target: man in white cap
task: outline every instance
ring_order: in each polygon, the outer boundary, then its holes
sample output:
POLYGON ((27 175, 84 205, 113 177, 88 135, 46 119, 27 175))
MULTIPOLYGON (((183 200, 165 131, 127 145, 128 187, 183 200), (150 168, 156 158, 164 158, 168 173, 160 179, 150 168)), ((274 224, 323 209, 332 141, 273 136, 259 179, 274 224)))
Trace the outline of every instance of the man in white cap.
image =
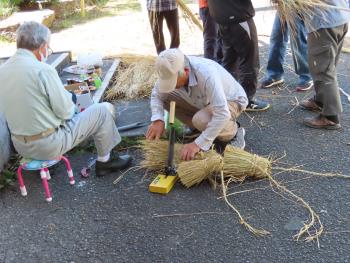
POLYGON ((176 109, 175 114, 178 119, 191 128, 199 130, 202 133, 191 143, 183 145, 181 156, 182 160, 191 160, 200 150, 207 151, 214 142, 217 152, 223 153, 226 145, 235 139, 238 147, 244 148, 244 128, 239 128, 236 121, 241 112, 245 109, 248 104, 248 100, 245 92, 241 85, 221 66, 217 63, 211 60, 199 57, 190 56, 186 56, 178 49, 169 49, 160 53, 155 62, 158 79, 153 89, 151 98, 152 122, 148 129, 146 136, 147 139, 159 139, 162 135, 165 128, 164 117, 164 108, 168 110, 171 101, 176 101, 176 109))

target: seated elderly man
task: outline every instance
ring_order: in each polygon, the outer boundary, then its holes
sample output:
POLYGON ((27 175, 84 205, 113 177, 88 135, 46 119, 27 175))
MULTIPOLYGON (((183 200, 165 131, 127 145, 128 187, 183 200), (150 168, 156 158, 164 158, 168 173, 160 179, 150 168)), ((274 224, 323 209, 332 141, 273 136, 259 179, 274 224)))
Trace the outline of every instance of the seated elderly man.
POLYGON ((72 101, 72 94, 65 90, 55 69, 44 62, 49 54, 49 48, 50 32, 48 28, 36 22, 26 22, 17 29, 17 52, 0 67, 0 81, 2 85, 0 89, 0 111, 4 112, 9 128, 14 146, 20 155, 25 157, 43 160, 54 159, 62 155, 92 135, 97 149, 96 176, 102 176, 128 166, 131 161, 131 157, 127 155, 110 154, 111 150, 121 141, 115 122, 111 104, 105 103, 92 105, 83 112, 78 114, 74 114, 75 106, 72 101))
POLYGON ((199 130, 202 133, 196 138, 194 142, 184 145, 182 150, 181 157, 184 160, 190 160, 194 158, 195 154, 201 150, 205 151, 209 150, 213 142, 218 152, 222 153, 227 145, 236 137, 236 142, 240 148, 244 148, 244 128, 238 128, 236 120, 249 103, 245 92, 241 85, 221 66, 217 63, 211 60, 199 57, 185 56, 179 49, 169 49, 160 53, 156 61, 156 70, 159 78, 152 92, 151 103, 152 115, 151 119, 152 123, 149 127, 146 136, 147 139, 159 139, 164 131, 164 108, 169 109, 170 101, 176 101, 176 106, 175 115, 181 121, 191 128, 199 130))

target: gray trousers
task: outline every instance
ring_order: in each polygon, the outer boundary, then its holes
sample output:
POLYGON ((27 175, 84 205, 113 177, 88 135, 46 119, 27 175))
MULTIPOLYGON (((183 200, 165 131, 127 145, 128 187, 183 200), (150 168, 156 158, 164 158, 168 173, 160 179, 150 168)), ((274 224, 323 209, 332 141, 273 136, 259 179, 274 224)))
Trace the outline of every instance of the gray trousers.
POLYGON ((115 124, 114 116, 111 110, 113 106, 110 104, 105 102, 105 103, 94 104, 81 113, 75 115, 72 119, 65 122, 64 124, 57 128, 56 132, 47 137, 38 140, 25 143, 12 136, 13 143, 15 148, 23 157, 41 160, 49 160, 57 158, 70 150, 86 139, 92 136, 97 150, 98 156, 106 156, 121 140, 118 130, 115 124))
POLYGON ((313 78, 316 95, 315 100, 322 108, 322 114, 325 116, 338 116, 342 111, 342 107, 337 78, 336 69, 345 36, 348 30, 348 23, 334 28, 321 29, 313 33, 308 33, 308 59, 310 72, 313 78))

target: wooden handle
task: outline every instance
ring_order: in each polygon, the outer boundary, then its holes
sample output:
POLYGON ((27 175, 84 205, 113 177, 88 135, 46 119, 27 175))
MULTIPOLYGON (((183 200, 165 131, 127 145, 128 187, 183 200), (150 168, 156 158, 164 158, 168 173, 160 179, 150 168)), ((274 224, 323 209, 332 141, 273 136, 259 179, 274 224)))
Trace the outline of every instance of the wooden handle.
POLYGON ((174 124, 175 114, 175 109, 176 103, 175 101, 171 101, 170 104, 169 120, 169 124, 174 124))

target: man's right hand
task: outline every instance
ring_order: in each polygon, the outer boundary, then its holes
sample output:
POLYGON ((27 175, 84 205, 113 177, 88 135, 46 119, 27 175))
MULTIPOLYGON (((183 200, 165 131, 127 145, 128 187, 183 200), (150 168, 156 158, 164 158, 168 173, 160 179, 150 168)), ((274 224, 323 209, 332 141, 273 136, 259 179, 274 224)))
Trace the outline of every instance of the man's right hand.
POLYGON ((164 121, 160 120, 157 120, 153 122, 152 123, 148 128, 146 135, 146 139, 151 140, 156 139, 156 140, 160 139, 160 138, 163 134, 165 129, 165 125, 164 121))

